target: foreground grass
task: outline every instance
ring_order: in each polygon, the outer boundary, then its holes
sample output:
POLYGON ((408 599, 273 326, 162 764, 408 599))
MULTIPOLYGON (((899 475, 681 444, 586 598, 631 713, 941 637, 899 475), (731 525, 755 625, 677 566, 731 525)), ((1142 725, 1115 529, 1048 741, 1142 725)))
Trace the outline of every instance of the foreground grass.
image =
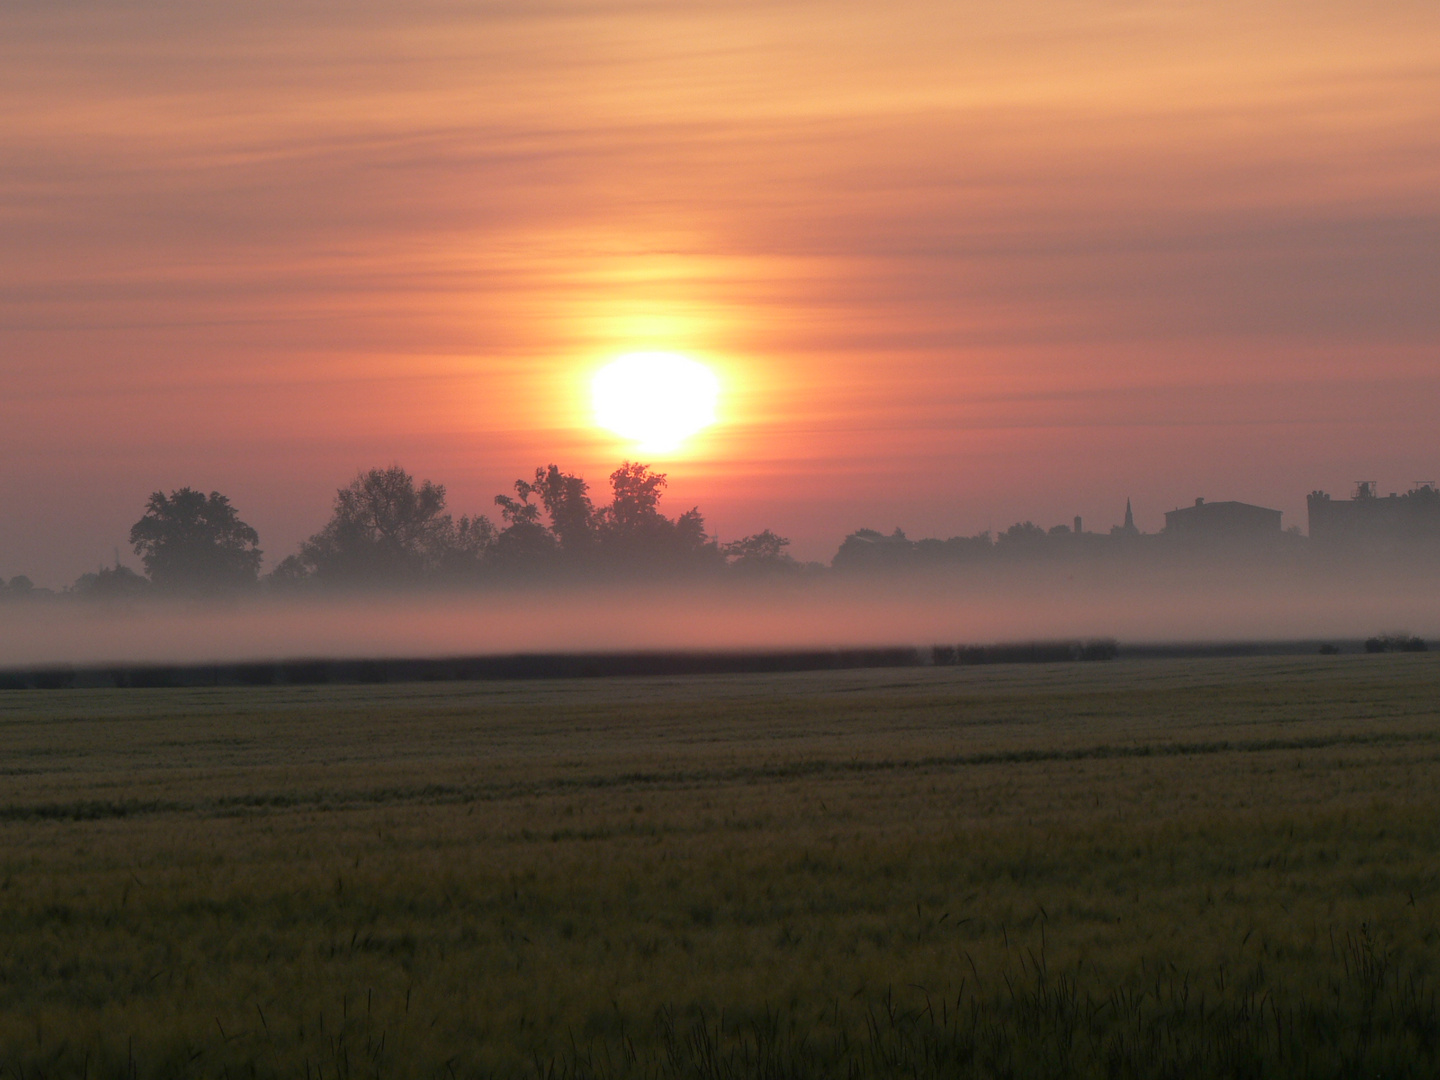
POLYGON ((538 684, 0 694, 0 1076, 989 1076, 1434 1075, 1440 1071, 1436 902, 1440 895, 1440 662, 1427 655, 864 672, 538 684))

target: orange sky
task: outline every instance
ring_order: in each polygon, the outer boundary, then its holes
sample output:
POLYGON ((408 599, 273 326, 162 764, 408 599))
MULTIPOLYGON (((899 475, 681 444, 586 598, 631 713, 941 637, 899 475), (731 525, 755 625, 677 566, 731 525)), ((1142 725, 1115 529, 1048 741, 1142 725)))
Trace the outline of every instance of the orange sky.
POLYGON ((585 425, 585 377, 608 356, 646 348, 685 352, 712 362, 727 381, 723 423, 670 462, 672 512, 699 503, 724 539, 773 526, 805 557, 828 559, 845 533, 861 525, 941 536, 1084 515, 1090 528, 1109 528, 1132 496, 1142 529, 1198 495, 1271 504, 1302 528, 1304 493, 1375 477, 1389 491, 1440 472, 1440 8, 1432 0, 1383 3, 1096 2, 938 3, 357 3, 18 2, 0 9, 0 567, 57 586, 112 556, 152 490, 187 485, 225 492, 260 533, 272 564, 323 523, 333 492, 360 468, 394 463, 447 484, 456 512, 482 511, 515 478, 550 460, 602 483, 627 448, 585 425))

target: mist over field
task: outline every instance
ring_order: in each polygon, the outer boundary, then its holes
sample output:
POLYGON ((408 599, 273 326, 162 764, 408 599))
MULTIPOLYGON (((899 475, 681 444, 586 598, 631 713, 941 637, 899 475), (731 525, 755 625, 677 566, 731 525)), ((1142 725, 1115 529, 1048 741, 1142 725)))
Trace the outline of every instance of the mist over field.
POLYGON ((194 663, 312 658, 425 657, 542 652, 761 650, 950 644, 1113 638, 1125 643, 1356 639, 1383 632, 1440 637, 1440 583, 1433 574, 1380 571, 1337 578, 1315 567, 1209 566, 1080 566, 1039 563, 927 572, 749 582, 494 587, 460 592, 341 594, 292 598, 257 596, 221 602, 157 600, 92 604, 21 601, 0 605, 0 666, 122 662, 194 663))
POLYGON ((1438 632, 1440 492, 1430 483, 1385 500, 1367 491, 1346 502, 1311 496, 1312 537, 1281 529, 1281 512, 1238 502, 1204 502, 1170 512, 1162 533, 1141 533, 1127 504, 1124 523, 1105 532, 1085 531, 1081 518, 1045 529, 1027 520, 993 534, 916 539, 863 527, 844 537, 829 564, 796 561, 786 550, 791 541, 769 529, 721 544, 697 506, 671 517, 661 504, 667 476, 628 461, 610 475, 611 501, 597 505, 584 478, 545 466, 495 499, 502 521, 449 513, 444 487, 394 467, 362 473, 337 492, 329 523, 262 577, 260 537, 223 494, 186 488, 154 494, 128 535, 144 576, 117 560, 56 593, 19 576, 0 586, 0 666, 481 656, 531 653, 725 651, 964 646, 1040 641, 1209 642, 1428 635, 1438 632))

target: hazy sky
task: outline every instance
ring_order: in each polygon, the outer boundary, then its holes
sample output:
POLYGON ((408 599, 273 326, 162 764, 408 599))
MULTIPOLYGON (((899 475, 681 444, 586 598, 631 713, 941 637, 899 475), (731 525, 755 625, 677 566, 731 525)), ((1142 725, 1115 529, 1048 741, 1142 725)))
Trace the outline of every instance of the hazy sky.
POLYGON ((361 468, 395 463, 446 484, 457 512, 485 511, 511 480, 550 460, 601 485, 628 447, 588 425, 586 380, 607 357, 643 348, 689 352, 723 376, 722 423, 670 461, 672 513, 698 502, 725 539, 768 526, 794 538, 799 555, 829 559, 843 534, 862 525, 942 537, 1031 520, 1109 528, 1131 496, 1142 529, 1197 495, 1274 505, 1303 528, 1305 492, 1376 478, 1383 492, 1440 476, 1440 13, 1434 0, 1281 3, 1022 0, 1010 3, 368 2, 6 2, 0 12, 0 572, 58 585, 112 557, 151 490, 188 485, 225 492, 260 533, 271 564, 324 522, 333 493, 361 468))

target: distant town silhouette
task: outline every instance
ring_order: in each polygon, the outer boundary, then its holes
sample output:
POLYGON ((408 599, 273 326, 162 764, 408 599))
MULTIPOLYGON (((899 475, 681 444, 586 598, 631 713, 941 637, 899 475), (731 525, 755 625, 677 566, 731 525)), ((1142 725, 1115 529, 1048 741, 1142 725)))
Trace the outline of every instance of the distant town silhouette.
POLYGON ((585 479, 548 464, 494 499, 499 517, 452 515, 443 484, 417 480, 400 466, 370 469, 336 492, 329 522, 263 576, 261 539, 224 494, 185 488, 152 494, 128 538, 144 573, 119 561, 85 574, 61 592, 37 587, 23 574, 0 580, 0 599, 130 599, 144 597, 219 597, 250 593, 297 595, 341 590, 458 588, 510 581, 571 582, 616 578, 768 580, 833 577, 1043 560, 1175 561, 1203 565, 1219 560, 1277 560, 1316 564, 1328 570, 1356 562, 1432 560, 1440 556, 1440 489, 1430 481, 1381 497, 1373 481, 1359 481, 1349 499, 1314 491, 1308 497, 1308 535, 1282 525, 1282 511, 1231 500, 1206 501, 1168 511, 1160 533, 1141 533, 1127 498, 1122 523, 1101 532, 1087 531, 1080 517, 1046 529, 1027 520, 996 534, 912 539, 899 527, 888 533, 863 527, 845 536, 829 564, 796 561, 787 551, 789 540, 769 529, 723 544, 710 534, 698 506, 670 518, 659 508, 668 477, 642 463, 626 461, 609 476, 610 502, 596 506, 585 479))

